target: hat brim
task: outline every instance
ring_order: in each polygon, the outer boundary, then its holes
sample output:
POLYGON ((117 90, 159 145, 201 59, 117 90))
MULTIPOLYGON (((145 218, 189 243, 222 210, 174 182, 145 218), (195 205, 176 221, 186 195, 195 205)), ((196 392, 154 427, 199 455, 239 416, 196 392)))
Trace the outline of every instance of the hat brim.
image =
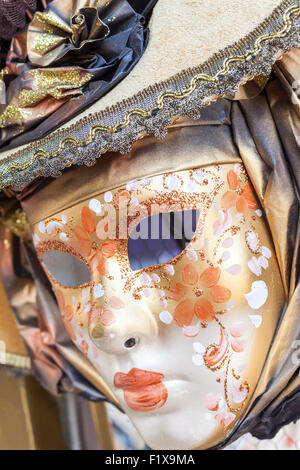
MULTIPOLYGON (((150 25, 150 40, 148 48, 140 61, 130 74, 110 92, 77 118, 42 139, 13 151, 0 154, 0 187, 22 188, 38 176, 58 176, 63 169, 73 164, 82 165, 92 165, 101 154, 107 151, 129 152, 131 144, 149 133, 163 138, 167 128, 176 117, 184 115, 197 118, 201 109, 222 97, 235 94, 239 86, 257 75, 269 76, 273 63, 287 50, 300 46, 299 22, 300 8, 299 2, 291 0, 278 1, 268 0, 251 2, 251 11, 243 15, 246 0, 240 0, 237 4, 227 0, 222 2, 222 11, 216 9, 216 16, 206 15, 196 4, 193 16, 193 1, 188 8, 181 8, 179 17, 174 12, 166 17, 165 8, 168 2, 157 2, 150 25), (218 39, 217 34, 221 26, 226 33, 218 39), (219 53, 221 43, 224 47, 219 53), (274 5, 278 6, 270 13, 274 5)), ((214 2, 217 8, 220 2, 214 2)))

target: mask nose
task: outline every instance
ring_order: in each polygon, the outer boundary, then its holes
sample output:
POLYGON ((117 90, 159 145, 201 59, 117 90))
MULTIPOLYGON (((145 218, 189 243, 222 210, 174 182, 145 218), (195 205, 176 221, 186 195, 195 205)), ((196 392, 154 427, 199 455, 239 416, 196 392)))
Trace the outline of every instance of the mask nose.
POLYGON ((158 333, 158 328, 156 320, 153 314, 146 306, 137 305, 133 305, 115 313, 108 310, 103 312, 97 320, 89 322, 89 334, 92 340, 98 349, 115 355, 124 354, 135 351, 151 343, 158 333))

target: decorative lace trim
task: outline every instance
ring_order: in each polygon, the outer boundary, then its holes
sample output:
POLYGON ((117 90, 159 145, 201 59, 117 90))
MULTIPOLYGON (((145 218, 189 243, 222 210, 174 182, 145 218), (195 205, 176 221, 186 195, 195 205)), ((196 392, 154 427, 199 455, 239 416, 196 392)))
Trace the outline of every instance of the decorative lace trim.
POLYGON ((207 61, 199 66, 187 69, 162 82, 146 88, 129 99, 124 100, 100 112, 88 115, 67 128, 59 130, 40 140, 34 141, 24 149, 13 154, 0 162, 0 189, 11 186, 19 190, 38 176, 60 176, 63 169, 74 164, 92 166, 103 152, 110 151, 128 153, 131 148, 131 144, 146 135, 152 134, 159 138, 165 137, 168 127, 177 116, 187 116, 195 119, 199 118, 201 109, 228 93, 233 95, 237 92, 239 85, 258 75, 266 76, 270 74, 273 63, 286 51, 294 47, 300 47, 299 21, 300 9, 299 1, 284 0, 279 7, 275 9, 271 15, 252 32, 232 46, 215 54, 207 61))

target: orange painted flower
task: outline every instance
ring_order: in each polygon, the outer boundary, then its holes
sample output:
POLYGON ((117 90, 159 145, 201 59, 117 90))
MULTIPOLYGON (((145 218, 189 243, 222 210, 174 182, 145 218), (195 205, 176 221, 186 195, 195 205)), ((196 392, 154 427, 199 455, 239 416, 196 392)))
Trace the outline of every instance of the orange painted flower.
POLYGON ((92 244, 91 235, 95 233, 99 224, 97 226, 92 212, 87 205, 81 209, 81 220, 82 226, 78 225, 74 227, 73 232, 77 240, 70 241, 70 245, 84 257, 90 257, 89 263, 92 271, 98 271, 101 275, 106 276, 109 274, 108 262, 107 260, 115 255, 118 250, 118 241, 114 240, 103 242, 99 250, 98 247, 96 251, 91 257, 92 249, 92 244))
POLYGON ((87 342, 84 340, 83 339, 80 345, 80 348, 83 354, 87 356, 89 347, 87 342))
POLYGON ((55 293, 56 297, 60 310, 64 325, 68 334, 74 342, 77 339, 71 321, 73 317, 73 311, 71 306, 65 304, 65 299, 63 294, 60 290, 56 290, 55 293))
POLYGON ((187 287, 186 287, 182 284, 178 282, 174 282, 170 285, 169 292, 169 297, 173 300, 178 301, 183 298, 183 297, 187 292, 187 287))
POLYGON ((111 325, 115 322, 115 316, 112 311, 108 310, 105 310, 103 306, 99 306, 92 309, 89 315, 89 324, 98 322, 99 320, 103 326, 107 327, 111 325))
POLYGON ((221 270, 218 266, 217 268, 210 267, 203 271, 203 272, 200 277, 200 283, 205 287, 209 288, 215 285, 216 285, 219 280, 221 274, 221 270))
POLYGON ((106 276, 109 274, 109 270, 107 258, 103 255, 100 249, 97 249, 93 256, 90 259, 89 264, 92 271, 93 272, 98 271, 101 275, 106 276))
POLYGON ((224 208, 229 209, 235 206, 238 213, 240 213, 247 217, 250 208, 253 210, 257 208, 257 204, 253 194, 252 187, 249 182, 241 189, 239 177, 232 169, 227 174, 227 180, 230 191, 225 192, 221 200, 221 207, 224 208))
POLYGON ((177 305, 174 312, 174 319, 177 324, 179 327, 183 327, 191 324, 194 314, 194 306, 192 301, 190 300, 184 300, 177 305))
POLYGON ((124 191, 122 191, 118 196, 118 202, 119 204, 124 203, 128 203, 128 200, 129 202, 131 195, 130 197, 130 193, 126 190, 124 191))
POLYGON ((81 220, 82 226, 75 226, 73 230, 75 236, 78 240, 70 242, 71 246, 79 252, 82 256, 86 257, 90 255, 92 247, 92 243, 90 235, 96 231, 96 224, 91 210, 85 205, 81 210, 81 220))
POLYGON ((190 285, 195 285, 198 281, 198 273, 196 269, 193 264, 188 264, 183 268, 182 275, 182 279, 185 284, 190 285))
POLYGON ((210 294, 212 298, 215 303, 223 303, 229 301, 231 294, 230 290, 217 284, 220 278, 221 270, 218 266, 217 268, 209 267, 202 273, 200 277, 200 281, 201 285, 210 289, 210 294))
POLYGON ((224 303, 229 301, 231 296, 231 291, 228 289, 218 284, 221 274, 221 269, 218 267, 209 267, 204 270, 200 276, 199 275, 194 265, 190 264, 186 264, 182 271, 182 281, 185 283, 175 282, 171 283, 169 290, 169 298, 180 303, 176 306, 173 317, 178 326, 183 327, 189 326, 192 322, 194 315, 203 323, 207 323, 213 321, 215 318, 215 309, 212 303, 208 298, 204 297, 197 299, 195 303, 190 300, 182 300, 188 291, 188 286, 194 286, 199 283, 203 287, 207 288, 214 303, 224 303))
POLYGON ((73 230, 74 234, 77 239, 78 240, 72 241, 71 240, 70 245, 83 256, 85 257, 89 256, 91 252, 92 244, 89 233, 84 229, 80 226, 75 226, 73 230))
POLYGON ((209 322, 215 319, 215 312, 213 307, 210 301, 203 297, 196 301, 194 307, 194 312, 198 319, 199 318, 201 322, 209 322))
POLYGON ((101 252, 105 258, 109 258, 113 256, 117 253, 119 244, 118 245, 118 241, 114 240, 110 241, 109 241, 102 243, 101 248, 101 252))
POLYGON ((83 226, 87 233, 91 234, 95 232, 96 230, 96 225, 92 211, 86 206, 84 206, 81 210, 81 221, 83 226))

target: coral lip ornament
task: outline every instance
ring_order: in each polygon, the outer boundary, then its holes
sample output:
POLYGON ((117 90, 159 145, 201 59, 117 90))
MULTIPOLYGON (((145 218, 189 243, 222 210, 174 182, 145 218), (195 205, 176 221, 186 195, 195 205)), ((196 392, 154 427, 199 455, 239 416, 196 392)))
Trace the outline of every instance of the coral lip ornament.
POLYGON ((136 368, 132 368, 127 374, 119 372, 114 375, 114 384, 116 388, 123 389, 125 401, 130 408, 136 411, 151 411, 160 408, 166 403, 168 396, 168 390, 162 382, 164 375, 160 373, 144 370, 136 368))

